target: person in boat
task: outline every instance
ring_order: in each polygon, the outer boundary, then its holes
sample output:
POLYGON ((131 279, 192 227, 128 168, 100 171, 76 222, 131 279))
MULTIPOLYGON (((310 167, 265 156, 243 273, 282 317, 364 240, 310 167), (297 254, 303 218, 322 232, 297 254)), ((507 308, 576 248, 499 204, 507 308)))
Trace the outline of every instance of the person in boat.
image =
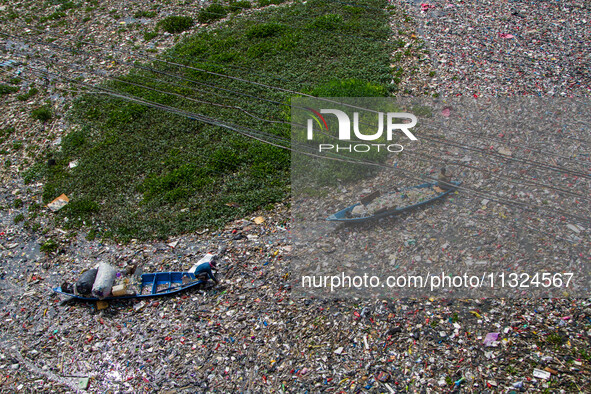
POLYGON ((209 262, 205 262, 197 266, 194 273, 195 277, 204 277, 205 279, 209 278, 213 280, 216 285, 220 283, 219 282, 215 276, 212 271, 212 269, 216 269, 217 265, 217 259, 215 258, 209 262))
POLYGON ((441 189, 445 191, 452 189, 456 186, 450 183, 452 175, 446 173, 446 168, 442 167, 438 176, 438 179, 437 186, 441 189))

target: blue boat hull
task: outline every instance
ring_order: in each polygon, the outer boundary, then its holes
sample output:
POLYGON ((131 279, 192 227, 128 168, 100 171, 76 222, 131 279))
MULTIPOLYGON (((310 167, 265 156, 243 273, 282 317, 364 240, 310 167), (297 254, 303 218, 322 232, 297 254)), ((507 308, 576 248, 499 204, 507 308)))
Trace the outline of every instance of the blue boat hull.
MULTIPOLYGON (((454 191, 456 189, 450 189, 438 194, 430 199, 411 205, 405 207, 392 209, 372 216, 353 218, 346 216, 357 206, 361 205, 361 203, 357 203, 335 213, 326 218, 327 221, 333 221, 349 223, 361 223, 385 217, 399 214, 403 212, 417 208, 433 202, 441 198, 454 191)), ((432 188, 438 184, 435 183, 424 183, 424 184, 408 187, 400 190, 400 192, 413 189, 432 188)), ((461 182, 453 181, 449 183, 457 187, 457 186, 461 185, 461 182)), ((398 193, 397 191, 392 193, 398 193)))

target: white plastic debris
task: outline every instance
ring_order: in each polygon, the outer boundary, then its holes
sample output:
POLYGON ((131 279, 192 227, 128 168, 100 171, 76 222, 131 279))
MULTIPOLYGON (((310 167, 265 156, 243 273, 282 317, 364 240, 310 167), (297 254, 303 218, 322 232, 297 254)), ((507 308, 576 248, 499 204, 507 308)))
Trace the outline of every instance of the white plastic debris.
POLYGON ((116 270, 112 266, 107 263, 101 262, 99 266, 95 281, 92 290, 92 294, 100 299, 102 299, 110 295, 113 283, 116 277, 116 270))

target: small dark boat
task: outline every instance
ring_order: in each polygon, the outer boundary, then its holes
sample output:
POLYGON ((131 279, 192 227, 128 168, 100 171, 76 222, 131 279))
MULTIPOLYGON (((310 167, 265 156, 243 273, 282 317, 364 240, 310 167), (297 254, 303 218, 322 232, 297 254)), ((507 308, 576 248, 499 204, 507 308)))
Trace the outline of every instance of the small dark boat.
MULTIPOLYGON (((141 275, 141 279, 137 286, 136 294, 132 294, 119 296, 111 296, 103 298, 103 300, 127 299, 136 298, 143 298, 156 297, 175 294, 193 287, 195 287, 206 282, 206 280, 196 277, 193 273, 187 272, 161 272, 159 273, 146 273, 141 275)), ((93 301, 97 301, 100 299, 92 296, 77 295, 63 291, 61 287, 57 287, 52 290, 56 293, 82 300, 93 301)), ((134 290, 132 287, 130 290, 134 290)))
MULTIPOLYGON (((377 212, 372 215, 357 217, 351 217, 351 213, 355 207, 361 205, 361 203, 354 204, 335 213, 326 218, 327 221, 335 221, 349 223, 361 223, 380 218, 399 214, 425 205, 433 202, 447 195, 455 190, 454 188, 435 194, 433 197, 406 206, 383 210, 377 212)), ((398 191, 389 193, 389 194, 402 193, 415 189, 433 189, 438 184, 434 182, 432 183, 426 183, 401 189, 398 191)), ((454 181, 448 182, 455 187, 459 186, 463 182, 454 181)))

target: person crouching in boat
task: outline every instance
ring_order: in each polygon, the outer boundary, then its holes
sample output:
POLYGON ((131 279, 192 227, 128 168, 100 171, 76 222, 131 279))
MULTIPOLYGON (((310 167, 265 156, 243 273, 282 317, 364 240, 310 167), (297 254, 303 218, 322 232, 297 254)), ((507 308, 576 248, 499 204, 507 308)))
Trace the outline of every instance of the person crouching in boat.
POLYGON ((446 173, 446 168, 442 167, 438 176, 438 179, 437 186, 444 191, 450 190, 455 188, 455 185, 454 185, 450 183, 452 175, 446 173))
POLYGON ((215 258, 208 262, 205 262, 197 266, 194 273, 195 277, 202 277, 205 279, 209 278, 213 280, 217 286, 219 283, 212 271, 212 269, 216 269, 217 265, 217 262, 215 258))

